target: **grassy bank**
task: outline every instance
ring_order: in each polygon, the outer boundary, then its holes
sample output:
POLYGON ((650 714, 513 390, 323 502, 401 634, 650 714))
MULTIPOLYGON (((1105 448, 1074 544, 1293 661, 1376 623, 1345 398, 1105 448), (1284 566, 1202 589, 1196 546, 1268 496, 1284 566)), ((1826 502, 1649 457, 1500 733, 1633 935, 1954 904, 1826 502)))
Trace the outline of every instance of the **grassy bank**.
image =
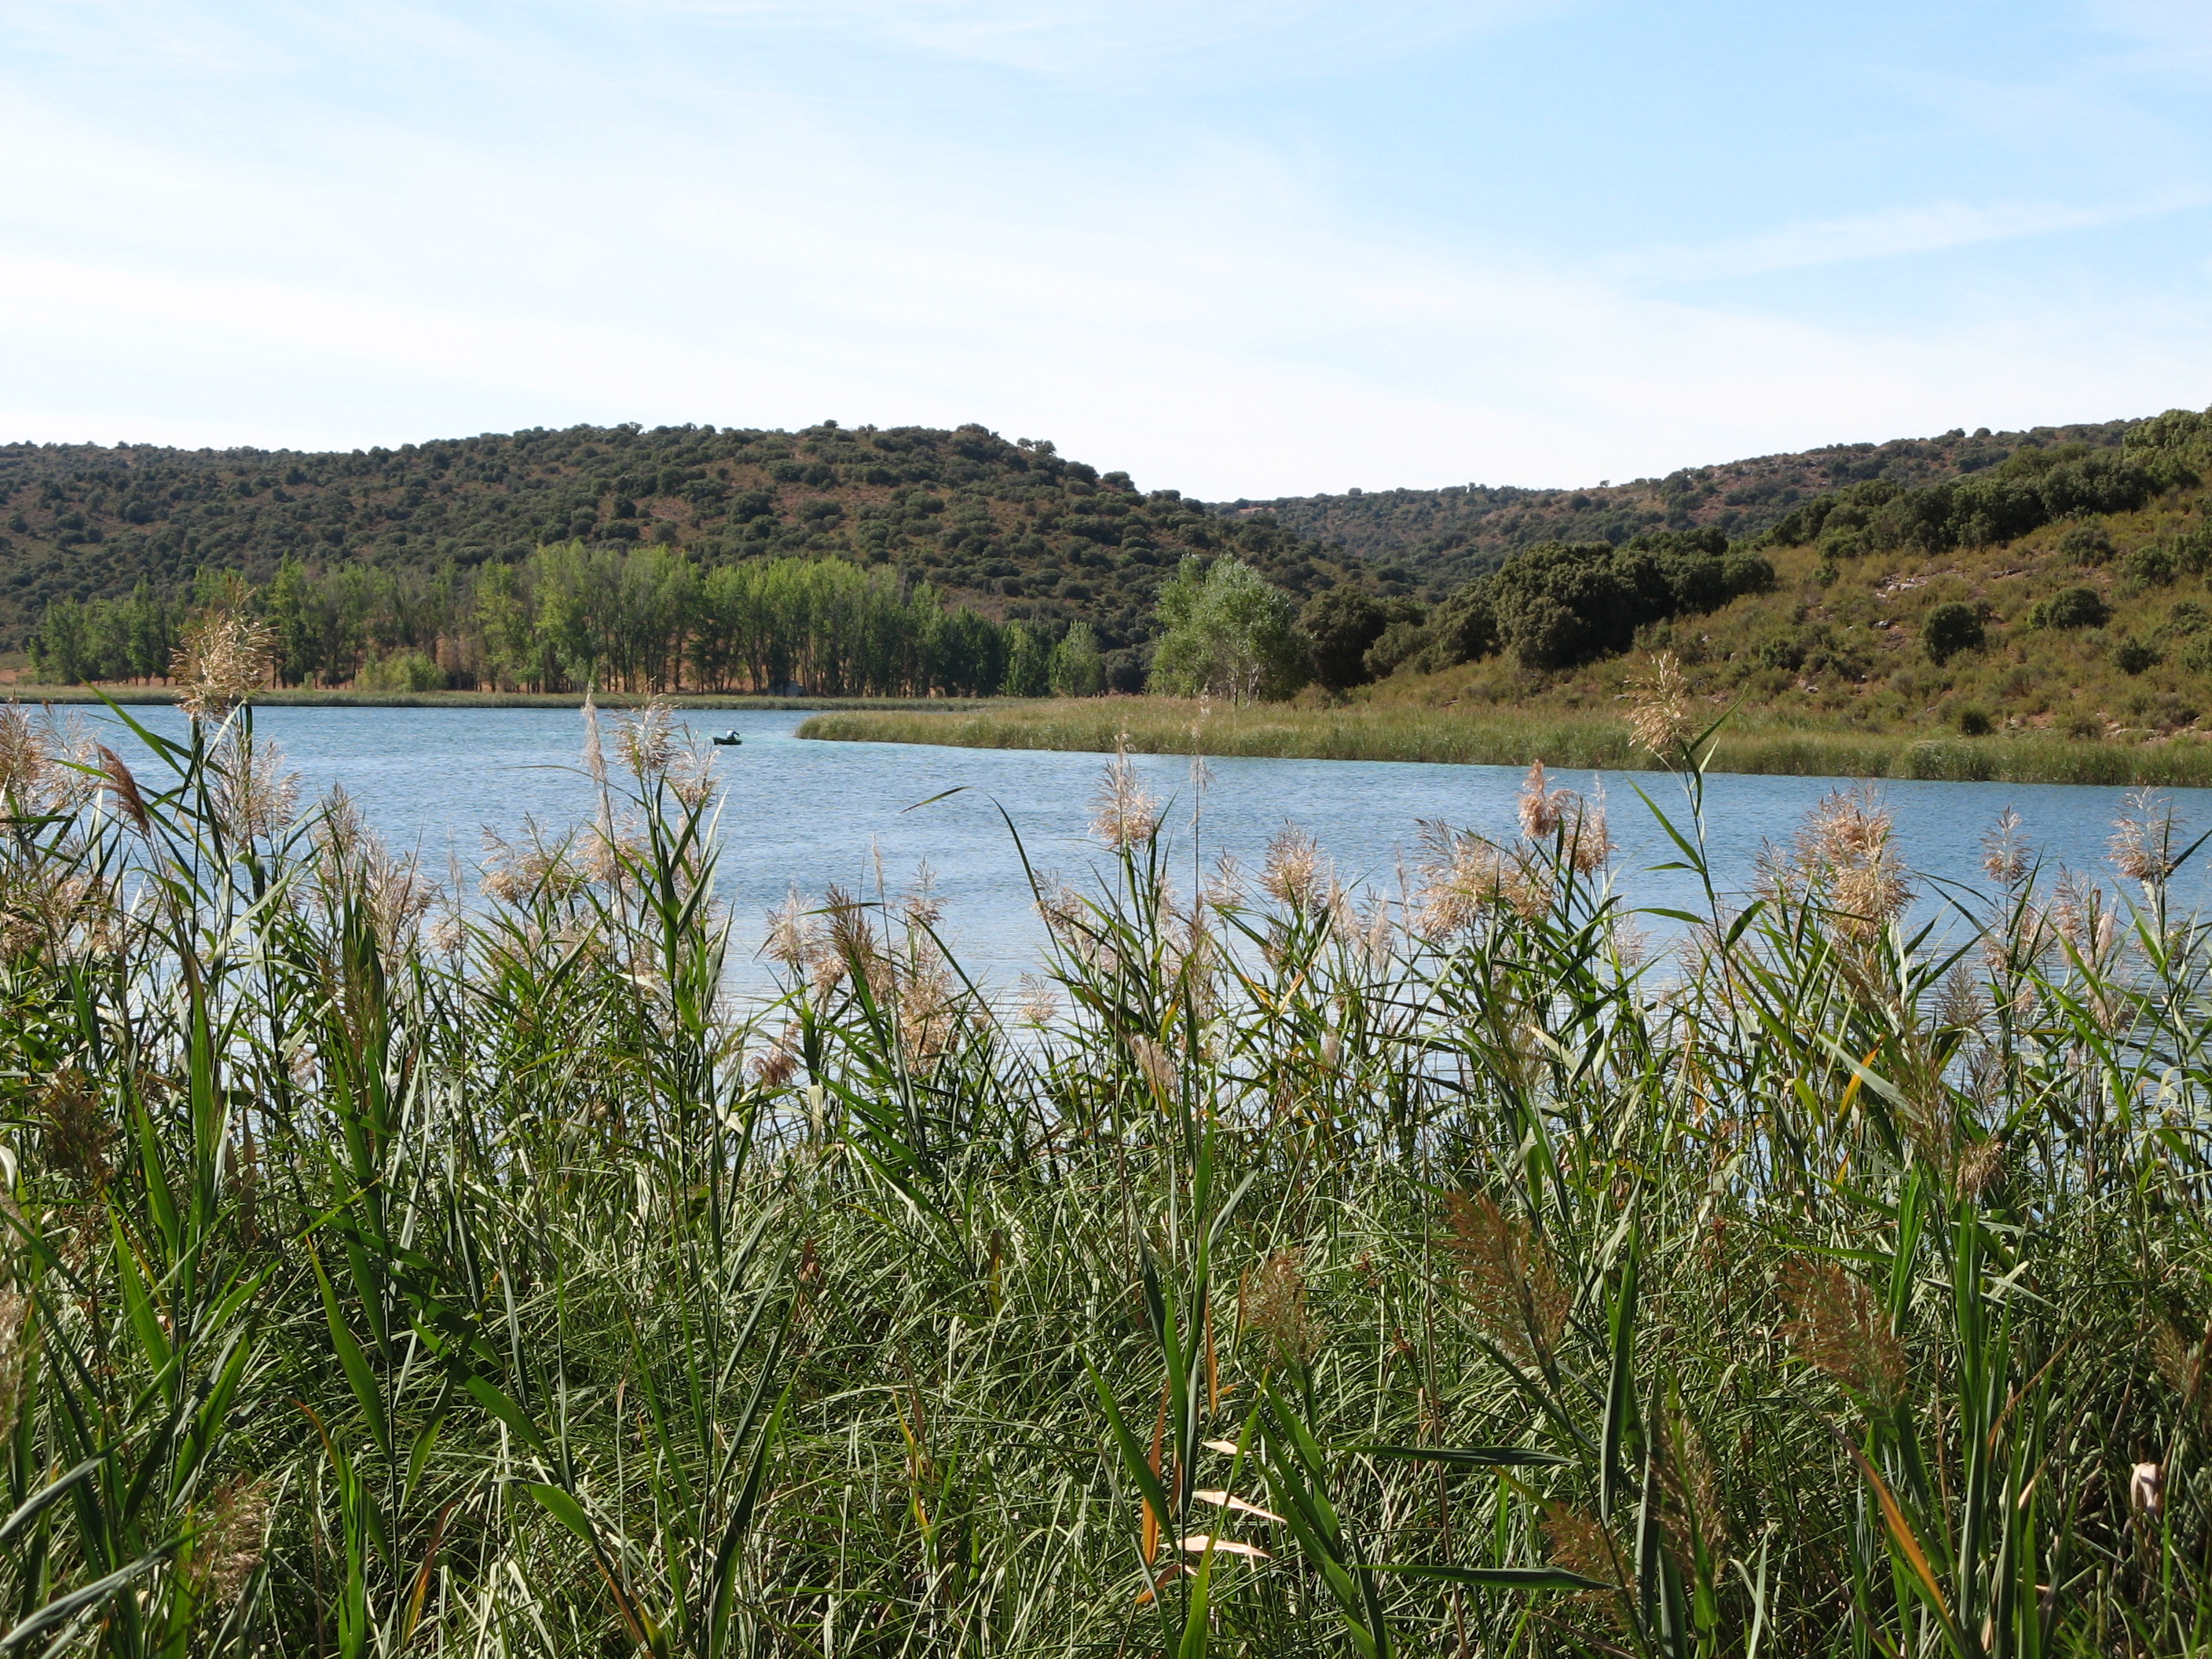
MULTIPOLYGON (((1953 962, 1900 930, 1905 888, 1878 811, 1831 802, 1755 910, 1711 913, 1674 957, 1646 963, 1594 807, 1563 792, 1526 798, 1520 840, 1440 836, 1402 896, 1341 894, 1309 843, 1285 837, 1253 882, 1176 890, 1188 864, 1126 769, 1101 785, 1101 882, 1040 889, 1051 953, 1014 997, 987 1004, 939 947, 929 894, 827 892, 769 921, 788 993, 770 1008, 733 1007, 722 969, 762 925, 716 890, 714 782, 652 717, 592 739, 616 766, 594 827, 495 857, 466 911, 337 800, 296 817, 244 721, 94 775, 20 707, 0 715, 0 1641, 9 1653, 791 1656, 1552 1656, 2196 1654, 2212 1629, 2212 1413, 2203 1382, 2212 1328, 2212 938, 2165 908, 2172 827, 2147 816, 2121 834, 2124 900, 1998 841, 1979 947, 1953 962)), ((1689 778, 1667 792, 1693 870, 1703 840, 1689 778)))
MULTIPOLYGON (((372 692, 337 690, 269 690, 255 693, 256 702, 264 707, 538 708, 580 708, 584 694, 475 691, 372 692)), ((678 709, 865 710, 871 709, 967 709, 981 706, 969 701, 809 697, 775 697, 699 693, 662 695, 657 700, 678 709)), ((88 706, 107 701, 126 706, 161 706, 175 704, 182 692, 172 687, 124 684, 50 686, 27 683, 0 685, 0 697, 27 703, 88 706)), ((642 708, 655 699, 641 695, 601 691, 594 696, 599 707, 615 709, 642 708)))
MULTIPOLYGON (((1196 703, 1146 698, 983 705, 963 711, 854 711, 824 714, 805 721, 798 734, 811 738, 1107 752, 1125 735, 1133 752, 1227 755, 1526 766, 1534 761, 1569 769, 1649 767, 1621 719, 1489 710, 1470 714, 1402 704, 1354 704, 1338 708, 1217 707, 1202 717, 1196 703)), ((1970 738, 1939 732, 1933 736, 1799 730, 1737 720, 1721 736, 1710 770, 1800 775, 2120 785, 2212 786, 2212 742, 2188 737, 2138 742, 2081 740, 2052 736, 1970 738)))

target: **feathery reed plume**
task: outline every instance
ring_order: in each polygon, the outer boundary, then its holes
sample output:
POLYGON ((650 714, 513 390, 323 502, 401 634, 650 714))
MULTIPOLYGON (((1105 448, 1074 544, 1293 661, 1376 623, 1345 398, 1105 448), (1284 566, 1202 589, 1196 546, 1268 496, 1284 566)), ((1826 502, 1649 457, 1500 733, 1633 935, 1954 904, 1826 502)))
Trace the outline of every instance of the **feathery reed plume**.
POLYGON ((2168 1320, 2160 1319, 2152 1329, 2150 1345, 2153 1361, 2160 1376, 2181 1399, 2184 1410, 2202 1420, 2212 1421, 2212 1392, 2207 1392, 2208 1361, 2212 1361, 2212 1328, 2195 1340, 2185 1336, 2168 1320))
POLYGON ((1911 899, 1911 890, 1892 847, 1893 817, 1870 786, 1862 785, 1826 794, 1796 833, 1795 853, 1797 873, 1810 885, 1825 895, 1839 934, 1863 943, 1880 934, 1911 899))
POLYGON ((1307 1284, 1296 1252, 1280 1249, 1239 1278, 1238 1322, 1243 1329, 1256 1333, 1272 1344, 1286 1364, 1308 1364, 1319 1350, 1321 1332, 1309 1312, 1307 1284))
POLYGON ((1567 856, 1571 867, 1579 874, 1590 875, 1603 868, 1616 849, 1610 832, 1601 790, 1595 801, 1574 793, 1572 799, 1572 816, 1568 824, 1567 856))
POLYGON ((568 839, 549 842, 534 820, 525 818, 525 844, 517 846, 488 828, 482 832, 486 852, 479 888, 485 896, 501 904, 521 905, 540 896, 557 900, 572 896, 589 884, 586 872, 573 861, 568 839))
POLYGON ((1264 891, 1279 902, 1297 909, 1310 906, 1322 890, 1325 865, 1313 836, 1296 824, 1287 823, 1270 841, 1261 882, 1264 891))
POLYGON ((184 685, 177 704, 191 720, 221 719, 270 681, 276 665, 275 633, 266 623, 228 611, 214 611, 187 628, 173 664, 172 676, 184 685))
POLYGON ((848 972, 869 977, 872 983, 881 965, 881 956, 867 905, 840 885, 832 884, 827 890, 822 908, 827 920, 823 943, 810 963, 817 988, 826 990, 848 972))
POLYGON ((1419 823, 1423 851, 1420 866, 1422 878, 1413 923, 1423 934, 1438 939, 1473 929, 1489 913, 1503 907, 1529 921, 1543 914, 1554 896, 1550 873, 1534 854, 1511 854, 1474 833, 1455 830, 1437 820, 1419 823))
POLYGON ((1547 1244, 1527 1225, 1506 1215, 1494 1200, 1455 1193, 1448 1195, 1448 1247, 1460 1267, 1462 1289, 1478 1322, 1494 1344, 1522 1366, 1547 1366, 1563 1334, 1571 1299, 1547 1244))
MULTIPOLYGON (((0 1283, 0 1444, 7 1443, 15 1422, 22 1395, 26 1362, 26 1329, 28 1324, 31 1307, 29 1297, 12 1282, 0 1283)), ((12 1203, 0 1198, 0 1204, 6 1204, 11 1219, 15 1215, 12 1203)))
POLYGON ((114 1133, 100 1092, 81 1067, 71 1066, 58 1068, 40 1094, 39 1107, 43 1123, 43 1146, 49 1167, 98 1188, 104 1186, 110 1174, 108 1147, 114 1133))
POLYGON ((614 745, 623 763, 641 785, 647 785, 664 775, 678 752, 672 705, 656 696, 640 711, 617 719, 614 745))
POLYGON ((2100 887, 2081 874, 2062 867, 2046 915, 2049 926, 2088 966, 2100 963, 2114 947, 2118 937, 2118 916, 2114 908, 2106 903, 2100 887))
POLYGON ((794 972, 803 970, 819 949, 823 933, 815 918, 811 916, 795 885, 780 905, 768 913, 764 951, 772 958, 794 972))
POLYGON ((1233 852, 1224 849, 1218 854, 1202 890, 1202 897, 1206 905, 1218 911, 1237 909, 1243 906, 1247 897, 1243 866, 1233 852))
POLYGON ((1540 760, 1532 764, 1518 796, 1517 812, 1524 837, 1534 843, 1561 837, 1568 863, 1577 873, 1589 874, 1601 869, 1613 850, 1601 798, 1594 802, 1570 787, 1551 787, 1540 760))
POLYGON ((1544 1505, 1542 1525, 1547 1544, 1547 1556, 1553 1565, 1607 1585, 1619 1586, 1628 1576, 1620 1547, 1601 1523, 1586 1513, 1555 1502, 1544 1505))
POLYGON ((149 831, 149 819, 144 800, 134 775, 121 757, 104 744, 96 746, 106 790, 142 836, 149 831))
POLYGON ((1782 1294, 1796 1312, 1785 1332, 1802 1358, 1869 1401, 1887 1404, 1900 1395, 1907 1376, 1904 1350, 1869 1288, 1833 1263, 1797 1260, 1784 1266, 1781 1281, 1782 1294))
POLYGON ((380 837, 368 828, 353 798, 340 786, 334 786, 321 803, 315 826, 315 880, 325 902, 335 909, 349 900, 360 903, 378 943, 387 951, 398 952, 413 941, 416 922, 439 901, 437 884, 424 876, 416 858, 391 855, 380 837))
POLYGON ((265 739, 249 739, 241 727, 228 728, 210 758, 213 781, 210 794, 215 817, 234 842, 264 840, 290 822, 296 806, 299 775, 284 771, 284 755, 278 744, 265 739))
POLYGON ((1678 659, 1671 652, 1649 656, 1644 673, 1627 679, 1630 728, 1637 744, 1663 761, 1669 761, 1684 749, 1692 732, 1687 687, 1678 659))
POLYGON ((2016 889, 2027 878, 2030 866, 2030 850, 2024 836, 2021 818, 2014 808, 2008 805, 1991 828, 1980 839, 1984 849, 1983 869, 1990 878, 2008 890, 2016 889))
POLYGON ((1157 830, 1161 811, 1160 802, 1146 790, 1128 755, 1126 732, 1119 736, 1113 760, 1106 767, 1098 788, 1092 799, 1091 829, 1096 836, 1117 853, 1148 838, 1157 830))
POLYGON ((934 928, 943 917, 944 902, 935 893, 935 872, 925 858, 918 866, 912 884, 900 897, 898 906, 902 920, 910 931, 934 928))
POLYGON ((1057 1017, 1059 1011, 1057 999, 1048 981, 1036 974, 1024 974, 1020 977, 1018 1001, 1024 1022, 1040 1029, 1048 1026, 1057 1017))
POLYGON ((2130 792, 2125 798, 2123 811, 2115 819, 2110 845, 2112 860, 2123 877, 2154 889, 2164 884, 2179 865, 2181 822, 2172 802, 2155 789, 2147 787, 2130 792))
POLYGON ((269 1519, 269 1480, 239 1476, 218 1487, 213 1496, 209 1519, 191 1544, 190 1571, 199 1596, 221 1607, 234 1602, 261 1562, 269 1519))
POLYGON ((2007 1146, 1993 1133, 1970 1142, 1956 1155, 1954 1181, 1959 1196, 1978 1202, 1998 1185, 2004 1174, 2007 1146))
POLYGON ((698 812, 712 797, 715 784, 715 751, 711 744, 701 742, 696 733, 688 733, 663 773, 666 782, 683 806, 690 811, 698 812))
POLYGON ((1663 1545, 1686 1574, 1693 1572, 1698 1545, 1715 1560, 1727 1554, 1728 1518, 1720 1500, 1717 1472, 1702 1434, 1686 1418, 1678 1417, 1670 1424, 1664 1420, 1656 1425, 1661 1489, 1664 1501, 1661 1518, 1663 1545))
POLYGON ((1517 811, 1523 836, 1533 841, 1548 840, 1561 827, 1568 804, 1574 799, 1574 792, 1565 788, 1550 788, 1543 764, 1540 759, 1531 764, 1518 796, 1517 811))
POLYGON ((51 778, 52 763, 47 733, 39 729, 27 707, 12 701, 0 706, 0 798, 24 806, 43 799, 43 787, 51 778))
POLYGON ((1175 1100, 1178 1085, 1178 1070, 1172 1057, 1158 1042, 1143 1036, 1132 1036, 1127 1042, 1135 1066, 1158 1102, 1165 1105, 1175 1100))

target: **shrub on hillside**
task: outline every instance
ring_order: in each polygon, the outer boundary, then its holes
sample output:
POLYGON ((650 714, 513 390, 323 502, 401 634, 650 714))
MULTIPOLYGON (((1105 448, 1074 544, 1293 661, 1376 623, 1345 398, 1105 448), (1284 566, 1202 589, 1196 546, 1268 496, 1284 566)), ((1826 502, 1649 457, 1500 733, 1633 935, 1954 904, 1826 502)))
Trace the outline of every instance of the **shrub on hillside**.
POLYGON ((2079 524, 2068 528, 2059 539, 2059 550, 2063 556, 2081 565, 2100 566, 2110 561, 2114 550, 2110 538, 2102 526, 2095 524, 2079 524))
POLYGON ((2156 542, 2135 548, 2128 556, 2124 567, 2127 576, 2147 585, 2163 586, 2171 583, 2177 574, 2174 557, 2168 549, 2156 542))
POLYGON ((2212 623, 2212 618, 2203 605, 2194 601, 2185 600, 2177 603, 2171 608, 2162 631, 2171 635, 2184 636, 2203 633, 2212 623))
POLYGON ((2135 510, 2169 487, 2194 481, 2195 476, 2181 461, 2165 453, 2116 454, 2081 445, 2022 448, 1988 471, 1911 490, 1882 478, 1850 485, 1796 507, 1766 533, 1769 543, 1783 546, 1817 543, 1830 560, 1859 550, 1937 552, 2010 540, 2066 517, 2135 510))
POLYGON ((2081 585, 2060 590, 2032 605, 2027 617, 2030 628, 2065 630, 2101 626, 2111 617, 2110 605, 2094 589, 2081 585))
POLYGON ((1972 607, 1955 600, 1934 606, 1923 620, 1921 631, 1923 647, 1930 659, 1940 665, 1960 652, 1981 649, 1986 641, 1983 619, 1972 607))
POLYGON ((2113 661, 2122 672, 2133 677, 2157 665, 2162 659, 2162 653, 2149 641, 2130 636, 2122 640, 2114 649, 2113 661))

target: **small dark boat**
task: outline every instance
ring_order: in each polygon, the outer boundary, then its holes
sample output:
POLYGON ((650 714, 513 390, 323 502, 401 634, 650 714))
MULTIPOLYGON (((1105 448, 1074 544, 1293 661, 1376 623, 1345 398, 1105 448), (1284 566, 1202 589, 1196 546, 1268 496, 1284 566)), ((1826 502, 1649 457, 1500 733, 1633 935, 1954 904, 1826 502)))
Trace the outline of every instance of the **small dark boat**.
POLYGON ((716 746, 738 746, 742 744, 742 737, 734 728, 724 733, 714 736, 712 741, 716 746))

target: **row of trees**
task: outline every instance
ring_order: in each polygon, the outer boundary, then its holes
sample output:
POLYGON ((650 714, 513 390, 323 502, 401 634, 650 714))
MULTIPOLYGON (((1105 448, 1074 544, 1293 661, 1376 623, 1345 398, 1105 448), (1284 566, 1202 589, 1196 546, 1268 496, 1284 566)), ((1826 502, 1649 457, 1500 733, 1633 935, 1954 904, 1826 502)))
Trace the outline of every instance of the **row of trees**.
POLYGON ((1552 669, 1630 649, 1638 627, 1669 617, 1711 611, 1738 595, 1765 590, 1776 580, 1771 563, 1761 554, 1729 544, 1723 532, 1709 527, 1688 532, 1662 532, 1634 538, 1618 548, 1607 543, 1545 542, 1519 552, 1496 571, 1468 582, 1425 618, 1396 617, 1382 629, 1363 660, 1367 672, 1383 675, 1407 665, 1426 672, 1496 653, 1508 653, 1529 668, 1552 669))
POLYGON ((2008 542, 2066 518, 2135 510, 2175 484, 2194 481, 2195 471, 2176 441, 2195 435, 2183 422, 2203 418, 2186 416, 2146 423, 2148 434, 2131 433, 2123 453, 2078 445, 2022 449, 1984 471, 1917 489, 1905 489, 1884 478, 1856 483, 1807 501, 1778 521, 1766 536, 1777 546, 1817 543, 1832 559, 1897 550, 1928 553, 2008 542))
POLYGON ((36 672, 49 684, 165 678, 185 621, 215 607, 252 611, 273 627, 283 684, 411 690, 458 688, 565 691, 592 679, 604 687, 644 693, 689 690, 876 696, 1096 695, 1104 688, 1102 651, 1090 628, 998 623, 886 569, 866 570, 839 559, 772 558, 703 568, 665 545, 628 549, 568 542, 541 549, 523 562, 422 571, 349 562, 319 572, 287 559, 267 586, 255 588, 235 572, 203 572, 188 592, 163 597, 144 581, 126 599, 51 604, 32 643, 36 672))

